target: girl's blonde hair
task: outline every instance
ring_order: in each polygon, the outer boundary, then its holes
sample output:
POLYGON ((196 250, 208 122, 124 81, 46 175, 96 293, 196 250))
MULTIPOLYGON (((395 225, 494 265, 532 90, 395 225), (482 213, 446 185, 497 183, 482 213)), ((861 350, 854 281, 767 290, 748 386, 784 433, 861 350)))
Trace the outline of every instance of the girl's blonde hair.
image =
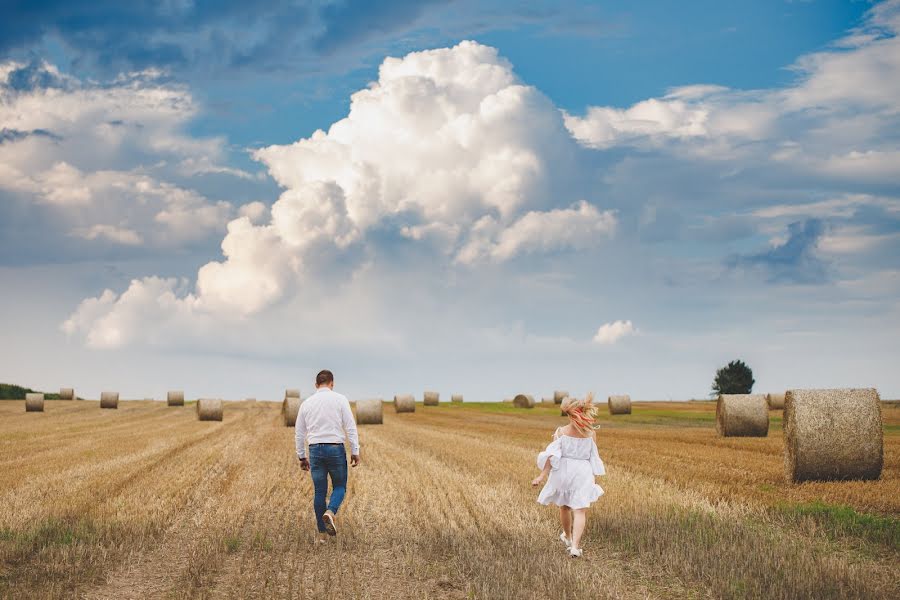
POLYGON ((583 434, 587 434, 600 426, 594 424, 597 410, 593 403, 593 393, 588 393, 584 399, 579 399, 568 397, 562 402, 561 410, 567 414, 571 422, 576 429, 583 434))

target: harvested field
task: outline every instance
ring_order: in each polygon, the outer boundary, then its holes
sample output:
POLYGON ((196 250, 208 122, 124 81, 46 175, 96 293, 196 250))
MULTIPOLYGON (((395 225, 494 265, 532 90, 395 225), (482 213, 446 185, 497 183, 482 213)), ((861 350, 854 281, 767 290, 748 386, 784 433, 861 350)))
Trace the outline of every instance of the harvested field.
POLYGON ((773 415, 768 438, 718 438, 715 431, 715 403, 633 403, 631 415, 601 415, 598 444, 610 475, 599 480, 607 493, 590 512, 582 560, 567 559, 559 542, 555 510, 536 505, 534 456, 563 421, 555 404, 526 411, 504 404, 447 403, 412 413, 384 412, 384 425, 360 428, 363 465, 351 471, 347 500, 340 514, 341 534, 322 547, 314 547, 310 481, 293 454, 293 429, 284 427, 279 404, 229 402, 224 422, 198 422, 192 411, 174 411, 157 402, 120 402, 117 411, 98 411, 96 402, 49 402, 46 412, 25 414, 22 401, 0 401, 0 597, 12 598, 644 598, 900 598, 900 405, 884 405, 884 470, 880 481, 787 483, 783 473, 781 418, 773 415))

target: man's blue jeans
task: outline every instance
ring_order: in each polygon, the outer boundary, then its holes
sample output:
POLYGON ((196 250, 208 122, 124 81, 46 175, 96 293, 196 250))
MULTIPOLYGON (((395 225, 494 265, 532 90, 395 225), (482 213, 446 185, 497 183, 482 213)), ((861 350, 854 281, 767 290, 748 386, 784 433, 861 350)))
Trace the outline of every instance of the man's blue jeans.
POLYGON ((310 444, 309 449, 309 462, 314 488, 314 509, 316 517, 318 532, 325 532, 325 526, 323 516, 326 510, 330 510, 336 515, 345 495, 348 472, 345 448, 343 444, 310 444), (332 489, 330 500, 326 500, 328 488, 328 479, 329 475, 331 479, 332 489))

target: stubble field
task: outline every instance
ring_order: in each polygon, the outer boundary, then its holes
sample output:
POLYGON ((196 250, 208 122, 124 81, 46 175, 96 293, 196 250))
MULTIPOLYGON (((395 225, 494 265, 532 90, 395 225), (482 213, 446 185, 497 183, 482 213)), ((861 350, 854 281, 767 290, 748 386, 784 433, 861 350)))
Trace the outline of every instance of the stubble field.
POLYGON ((339 516, 340 536, 323 547, 315 547, 310 478, 300 470, 293 449, 293 429, 282 426, 278 403, 227 403, 224 422, 197 422, 192 406, 177 408, 154 402, 121 402, 118 410, 100 410, 96 401, 48 401, 46 412, 25 414, 22 401, 4 401, 0 411, 0 598, 898 598, 900 587, 900 406, 885 404, 885 467, 881 481, 789 485, 783 478, 780 411, 774 411, 768 438, 716 438, 713 403, 635 403, 632 416, 602 417, 598 443, 609 473, 598 481, 607 492, 590 512, 582 560, 569 559, 557 537, 556 511, 536 504, 534 457, 562 421, 557 408, 515 409, 505 405, 440 405, 398 415, 386 404, 384 425, 360 427, 364 464, 351 472, 348 497, 339 516))

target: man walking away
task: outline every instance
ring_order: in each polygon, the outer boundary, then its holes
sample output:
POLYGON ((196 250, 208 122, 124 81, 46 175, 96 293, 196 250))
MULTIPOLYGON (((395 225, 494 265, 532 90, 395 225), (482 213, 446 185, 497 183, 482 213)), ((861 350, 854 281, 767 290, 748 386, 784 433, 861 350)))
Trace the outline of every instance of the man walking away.
POLYGON ((344 396, 333 391, 334 377, 330 370, 321 370, 316 377, 316 392, 301 404, 295 426, 296 452, 303 470, 311 472, 314 488, 314 508, 318 530, 317 543, 324 543, 326 534, 333 536, 337 535, 336 515, 345 495, 348 473, 344 437, 349 439, 351 450, 351 466, 356 467, 360 462, 360 449, 357 429, 348 399, 344 396), (327 499, 328 477, 331 477, 332 495, 327 499), (308 459, 305 447, 307 440, 309 447, 308 459))

